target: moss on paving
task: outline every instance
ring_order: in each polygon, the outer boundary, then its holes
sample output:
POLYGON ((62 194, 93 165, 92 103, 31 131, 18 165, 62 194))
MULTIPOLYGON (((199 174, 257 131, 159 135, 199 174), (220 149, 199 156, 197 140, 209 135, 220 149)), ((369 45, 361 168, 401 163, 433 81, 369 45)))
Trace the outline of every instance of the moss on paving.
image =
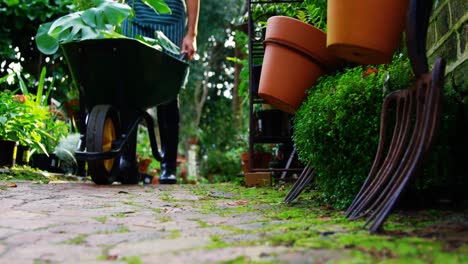
POLYGON ((64 244, 71 245, 80 245, 85 243, 88 236, 87 234, 79 234, 79 235, 73 238, 63 242, 64 244))
POLYGON ((106 220, 107 222, 107 218, 106 216, 102 216, 100 217, 96 217, 92 218, 99 222, 103 224, 105 224, 106 220))
MULTIPOLYGON (((198 207, 205 213, 215 213, 222 216, 253 212, 261 214, 265 219, 261 228, 254 230, 243 230, 233 226, 223 225, 223 229, 233 231, 231 234, 211 236, 211 243, 206 247, 211 249, 238 246, 257 246, 261 245, 284 246, 294 249, 321 249, 339 251, 348 257, 341 263, 468 263, 468 245, 450 246, 451 241, 446 241, 418 232, 424 228, 442 224, 445 212, 435 210, 420 213, 412 217, 400 214, 392 214, 385 224, 386 232, 378 235, 369 234, 367 230, 361 228, 365 221, 350 221, 346 219, 343 212, 316 203, 312 196, 303 195, 294 206, 281 203, 288 191, 274 188, 246 188, 229 184, 212 185, 212 189, 191 187, 194 194, 204 196, 199 200, 198 207), (221 207, 217 206, 221 199, 208 195, 213 190, 234 193, 235 201, 241 201, 240 206, 228 207, 221 207), (233 234, 252 233, 261 234, 262 239, 227 243, 223 238, 233 234)), ((242 264, 243 259, 239 259, 242 264)))
MULTIPOLYGON (((468 246, 465 239, 460 239, 460 235, 467 229, 466 212, 454 212, 439 210, 429 210, 414 212, 392 213, 385 223, 385 231, 381 234, 373 235, 363 228, 364 220, 350 221, 346 218, 343 211, 336 210, 318 202, 316 192, 303 193, 293 205, 287 205, 282 202, 290 187, 281 187, 247 188, 234 184, 218 184, 214 185, 181 185, 180 187, 193 193, 198 198, 196 202, 185 200, 175 200, 168 191, 158 192, 159 198, 173 206, 191 206, 200 214, 215 214, 224 217, 253 214, 259 216, 248 223, 244 223, 240 226, 229 224, 212 225, 198 218, 188 219, 198 223, 199 228, 209 228, 216 227, 229 232, 225 234, 212 235, 210 243, 202 248, 211 249, 245 246, 282 246, 298 252, 307 252, 311 250, 329 250, 342 256, 342 260, 333 263, 468 263, 468 246), (228 242, 231 235, 254 234, 259 239, 228 242), (252 223, 257 224, 256 228, 242 229, 242 225, 252 223)), ((50 179, 39 174, 30 172, 15 174, 0 174, 0 181, 25 180, 46 183, 50 179)), ((174 221, 169 215, 161 215, 162 209, 149 207, 132 202, 123 202, 127 205, 153 210, 159 222, 174 221)), ((98 222, 105 223, 109 217, 126 217, 130 212, 126 211, 93 218, 98 222)), ((84 244, 88 235, 80 235, 62 243, 69 244, 84 244)), ((248 257, 242 256, 222 263, 252 263, 248 257)), ((118 260, 128 263, 141 263, 139 257, 118 258, 118 260)), ((171 230, 169 234, 170 239, 181 237, 181 230, 171 230)), ((112 233, 130 232, 128 228, 120 224, 112 233)), ((106 251, 102 257, 108 258, 106 251)), ((150 192, 145 186, 145 191, 150 192)))

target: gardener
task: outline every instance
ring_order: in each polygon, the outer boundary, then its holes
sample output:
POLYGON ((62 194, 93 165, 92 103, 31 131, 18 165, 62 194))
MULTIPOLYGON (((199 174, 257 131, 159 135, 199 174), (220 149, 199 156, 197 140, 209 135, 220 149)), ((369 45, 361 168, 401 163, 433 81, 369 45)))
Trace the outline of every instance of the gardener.
MULTIPOLYGON (((164 0, 171 10, 171 14, 158 14, 151 8, 139 0, 135 0, 134 4, 132 0, 127 0, 127 4, 134 7, 135 13, 135 17, 131 19, 130 29, 126 20, 123 24, 123 30, 126 35, 133 37, 136 35, 141 35, 154 38, 156 30, 160 30, 173 42, 181 48, 181 53, 187 53, 186 59, 191 60, 196 52, 196 41, 198 22, 200 0, 164 0)), ((178 144, 179 128, 179 114, 178 101, 177 98, 166 104, 157 107, 157 115, 161 141, 161 147, 165 157, 161 163, 161 174, 159 179, 159 183, 164 184, 173 184, 177 182, 176 175, 176 165, 178 144)))

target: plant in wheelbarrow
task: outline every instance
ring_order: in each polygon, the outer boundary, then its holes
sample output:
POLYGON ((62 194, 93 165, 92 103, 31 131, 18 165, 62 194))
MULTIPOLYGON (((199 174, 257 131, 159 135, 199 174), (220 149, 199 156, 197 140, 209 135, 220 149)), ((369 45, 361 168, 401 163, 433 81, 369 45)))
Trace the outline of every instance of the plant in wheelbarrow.
MULTIPOLYGON (((80 111, 87 115, 86 122, 79 148, 75 153, 77 159, 87 161, 89 174, 96 184, 110 184, 116 181, 131 184, 138 183, 140 176, 138 172, 136 152, 138 125, 144 121, 151 139, 152 154, 158 161, 164 157, 157 148, 152 117, 146 113, 146 109, 171 101, 176 97, 184 81, 187 70, 187 63, 178 58, 179 49, 160 32, 156 32, 155 39, 139 37, 131 38, 121 35, 121 25, 127 19, 132 19, 132 7, 109 0, 94 0, 93 7, 72 13, 40 26, 35 40, 39 49, 46 54, 55 53, 60 49, 64 54, 75 86, 79 89, 80 111)), ((152 7, 159 13, 171 12, 163 0, 143 0, 143 2, 152 7)))
MULTIPOLYGON (((121 34, 121 26, 125 19, 131 19, 132 15, 132 9, 129 5, 110 0, 92 0, 92 4, 84 5, 83 2, 81 6, 90 7, 87 9, 68 14, 53 21, 40 25, 36 37, 36 43, 40 51, 45 54, 55 54, 59 49, 60 44, 69 42, 96 39, 129 38, 121 34)), ((135 38, 140 41, 148 44, 158 49, 167 51, 174 54, 178 54, 179 50, 162 32, 158 31, 155 35, 156 39, 153 39, 137 35, 135 38)), ((151 7, 158 13, 169 13, 170 10, 163 0, 143 0, 143 2, 151 7)))

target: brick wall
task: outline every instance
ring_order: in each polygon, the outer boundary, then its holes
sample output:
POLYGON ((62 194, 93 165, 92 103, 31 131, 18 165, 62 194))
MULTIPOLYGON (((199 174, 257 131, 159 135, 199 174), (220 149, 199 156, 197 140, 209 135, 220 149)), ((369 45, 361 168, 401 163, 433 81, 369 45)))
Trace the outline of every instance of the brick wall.
POLYGON ((455 91, 454 96, 455 100, 448 100, 447 95, 444 101, 443 110, 454 115, 453 121, 451 118, 441 118, 442 122, 439 132, 440 145, 445 147, 448 152, 444 152, 433 161, 438 163, 441 178, 446 185, 446 195, 451 196, 454 201, 468 201, 468 194, 466 191, 468 184, 468 160, 467 156, 468 150, 468 94, 467 79, 468 69, 467 56, 468 58, 467 45, 468 31, 467 27, 468 11, 467 13, 468 0, 434 0, 434 5, 427 36, 427 54, 430 66, 437 57, 441 56, 447 61, 445 84, 447 89, 451 88, 455 91))
POLYGON ((468 54, 467 49, 467 42, 468 34, 467 23, 468 14, 467 10, 468 0, 434 0, 434 5, 427 36, 427 54, 431 65, 437 57, 441 56, 445 58, 447 62, 446 73, 446 80, 450 84, 456 86, 457 90, 461 92, 464 99, 464 103, 468 105, 468 92, 466 75, 468 70, 467 61, 468 54))

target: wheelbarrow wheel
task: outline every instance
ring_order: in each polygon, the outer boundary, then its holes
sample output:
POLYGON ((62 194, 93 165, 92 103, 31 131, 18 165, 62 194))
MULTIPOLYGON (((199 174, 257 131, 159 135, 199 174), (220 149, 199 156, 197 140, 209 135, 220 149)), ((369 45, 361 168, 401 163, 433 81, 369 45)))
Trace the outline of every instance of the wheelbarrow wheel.
MULTIPOLYGON (((86 147, 88 152, 106 152, 112 150, 112 142, 120 136, 120 126, 117 113, 110 105, 97 105, 92 110, 88 118, 86 134, 86 147)), ((97 184, 111 184, 116 180, 113 171, 116 166, 114 166, 116 159, 98 160, 88 160, 88 172, 92 179, 97 184)))

